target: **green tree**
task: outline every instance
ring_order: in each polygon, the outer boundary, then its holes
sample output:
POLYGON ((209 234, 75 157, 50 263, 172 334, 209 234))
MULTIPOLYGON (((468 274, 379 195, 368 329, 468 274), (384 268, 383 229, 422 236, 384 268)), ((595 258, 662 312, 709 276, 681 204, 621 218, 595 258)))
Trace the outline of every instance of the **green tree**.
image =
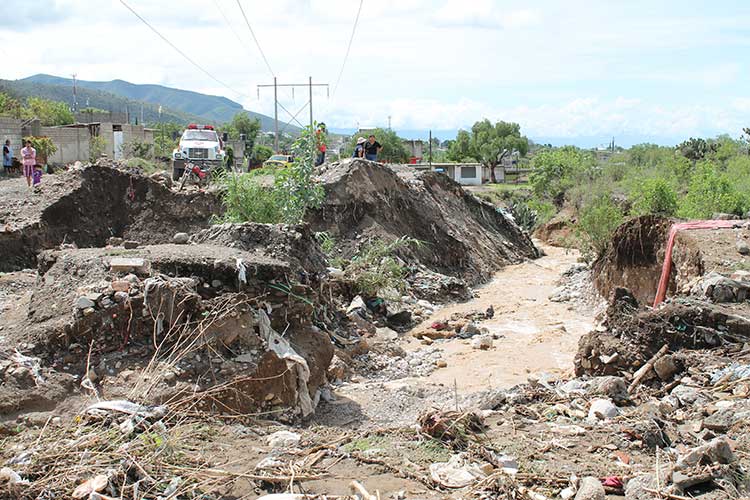
POLYGON ((12 96, 6 93, 0 91, 0 115, 9 116, 13 118, 20 118, 22 114, 22 107, 20 102, 12 96))
POLYGON ((455 162, 462 162, 474 160, 471 148, 471 135, 466 130, 459 130, 456 139, 450 142, 447 155, 448 159, 455 162))
POLYGON ((496 183, 495 168, 502 162, 504 158, 514 152, 518 152, 522 157, 526 154, 529 146, 528 139, 520 134, 520 124, 502 121, 492 124, 489 120, 485 119, 476 123, 472 126, 471 133, 459 131, 456 141, 451 147, 453 151, 450 156, 454 158, 470 157, 491 170, 491 182, 496 183), (468 135, 468 147, 466 141, 468 135))
POLYGON ((535 154, 531 163, 532 171, 528 178, 533 191, 539 198, 552 200, 561 207, 566 192, 574 186, 582 184, 586 181, 590 182, 594 175, 595 159, 590 152, 586 152, 572 146, 565 146, 561 148, 545 149, 535 154))
POLYGON ((657 214, 665 216, 672 216, 676 214, 678 207, 678 201, 676 192, 666 180, 661 178, 649 178, 643 180, 635 191, 631 195, 633 206, 632 212, 634 215, 657 214))
POLYGON ((581 240, 583 257, 588 261, 603 253, 610 241, 614 230, 624 221, 624 215, 621 209, 612 201, 611 194, 601 194, 581 209, 577 231, 581 240))
POLYGON ((677 146, 678 152, 693 162, 693 166, 699 161, 704 159, 710 152, 715 152, 717 148, 716 145, 708 142, 702 138, 690 138, 677 146))
POLYGON ((267 146, 259 144, 255 146, 253 153, 256 162, 261 163, 265 162, 269 158, 273 155, 273 149, 267 146))
POLYGON ((235 114, 231 121, 222 128, 222 131, 227 132, 231 140, 239 140, 242 134, 245 136, 246 146, 245 150, 248 157, 251 154, 258 134, 261 128, 260 122, 257 118, 253 118, 245 111, 235 114))
POLYGON ((64 103, 36 97, 29 97, 26 102, 26 106, 23 108, 22 115, 23 119, 29 119, 38 118, 43 126, 55 126, 71 124, 75 122, 75 119, 67 104, 64 103))
POLYGON ((369 135, 374 135, 377 141, 383 147, 378 156, 379 161, 394 163, 404 163, 408 162, 410 155, 401 138, 392 130, 377 128, 369 130, 360 130, 360 132, 352 137, 348 146, 344 152, 344 156, 351 156, 356 145, 356 141, 358 137, 368 138, 369 135))
POLYGON ((687 194, 680 202, 678 214, 682 217, 692 219, 702 219, 709 218, 717 212, 741 215, 748 209, 748 196, 738 190, 733 179, 729 178, 727 174, 721 172, 716 165, 709 162, 701 162, 697 166, 690 181, 687 194))

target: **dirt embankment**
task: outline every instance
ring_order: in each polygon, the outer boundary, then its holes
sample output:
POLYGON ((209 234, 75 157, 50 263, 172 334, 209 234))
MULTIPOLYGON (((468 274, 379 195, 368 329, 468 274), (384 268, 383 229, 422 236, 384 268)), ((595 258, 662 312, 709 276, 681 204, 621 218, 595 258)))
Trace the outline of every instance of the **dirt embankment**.
POLYGON ((176 232, 192 232, 208 226, 210 214, 221 213, 221 205, 215 195, 200 191, 177 193, 152 178, 127 173, 111 167, 93 165, 47 176, 40 193, 31 193, 23 187, 23 178, 4 181, 0 187, 3 203, 0 209, 0 252, 4 257, 0 262, 0 273, 36 266, 36 253, 66 243, 81 247, 103 247, 108 238, 114 236, 146 243, 168 243, 176 232))
POLYGON ((528 235, 494 206, 475 197, 445 175, 433 172, 418 173, 411 169, 392 168, 378 163, 354 159, 333 163, 319 176, 326 193, 323 207, 309 214, 308 220, 316 231, 326 231, 337 240, 344 256, 351 256, 366 241, 376 239, 391 241, 405 235, 422 241, 423 245, 405 252, 400 256, 409 262, 419 263, 436 272, 462 278, 473 285, 485 281, 498 269, 508 264, 521 262, 525 259, 538 257, 538 252, 528 235))

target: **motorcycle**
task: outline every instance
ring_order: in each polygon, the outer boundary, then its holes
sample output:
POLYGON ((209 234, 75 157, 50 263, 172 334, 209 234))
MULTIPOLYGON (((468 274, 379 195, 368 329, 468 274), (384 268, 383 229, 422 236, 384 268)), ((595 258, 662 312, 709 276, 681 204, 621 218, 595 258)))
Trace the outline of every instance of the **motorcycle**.
POLYGON ((203 188, 207 187, 210 181, 210 168, 204 164, 200 164, 192 162, 186 162, 185 164, 184 171, 179 183, 179 190, 182 190, 187 180, 189 179, 200 187, 203 188))

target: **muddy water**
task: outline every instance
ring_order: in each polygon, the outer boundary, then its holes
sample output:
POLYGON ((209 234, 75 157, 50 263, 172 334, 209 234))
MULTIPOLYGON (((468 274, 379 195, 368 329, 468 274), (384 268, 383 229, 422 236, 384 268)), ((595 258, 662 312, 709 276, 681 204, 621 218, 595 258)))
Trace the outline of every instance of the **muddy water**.
MULTIPOLYGON (((579 337, 592 328, 595 311, 580 311, 568 304, 551 302, 548 298, 556 287, 556 283, 563 272, 576 262, 579 252, 551 247, 542 247, 547 255, 537 260, 507 267, 498 272, 492 281, 478 290, 479 297, 465 303, 453 305, 440 310, 421 326, 426 327, 433 322, 450 318, 453 313, 464 313, 474 310, 484 311, 492 304, 496 313, 493 319, 484 321, 480 324, 498 337, 491 349, 485 351, 473 349, 469 340, 453 339, 438 343, 448 366, 437 370, 421 381, 456 387, 462 394, 490 388, 506 388, 526 381, 529 375, 545 373, 557 377, 571 371, 579 337)), ((412 340, 405 348, 410 351, 423 347, 418 340, 412 340)))

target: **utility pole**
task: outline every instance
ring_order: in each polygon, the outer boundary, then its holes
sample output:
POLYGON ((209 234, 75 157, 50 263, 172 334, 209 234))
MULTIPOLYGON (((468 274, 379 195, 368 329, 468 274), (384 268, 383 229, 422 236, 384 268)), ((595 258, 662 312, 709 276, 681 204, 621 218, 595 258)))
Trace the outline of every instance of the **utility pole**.
POLYGON ((430 129, 429 134, 429 160, 430 170, 432 167, 432 134, 430 129))
MULTIPOLYGON (((328 96, 329 90, 329 86, 327 83, 313 84, 310 76, 308 83, 302 83, 282 84, 277 82, 277 78, 274 76, 274 84, 269 84, 257 85, 258 93, 260 93, 260 89, 274 87, 274 104, 275 108, 274 113, 275 130, 274 149, 278 153, 279 145, 278 110, 279 105, 278 98, 278 87, 290 87, 293 91, 295 87, 309 87, 309 100, 308 102, 310 114, 310 125, 312 128, 313 122, 312 95, 313 87, 326 87, 328 96)), ((292 116, 293 121, 297 116, 292 116)))
POLYGON ((391 130, 391 115, 389 115, 388 118, 388 130, 391 130))
POLYGON ((76 80, 77 74, 72 74, 73 86, 73 111, 76 112, 78 111, 77 92, 76 84, 76 80))

